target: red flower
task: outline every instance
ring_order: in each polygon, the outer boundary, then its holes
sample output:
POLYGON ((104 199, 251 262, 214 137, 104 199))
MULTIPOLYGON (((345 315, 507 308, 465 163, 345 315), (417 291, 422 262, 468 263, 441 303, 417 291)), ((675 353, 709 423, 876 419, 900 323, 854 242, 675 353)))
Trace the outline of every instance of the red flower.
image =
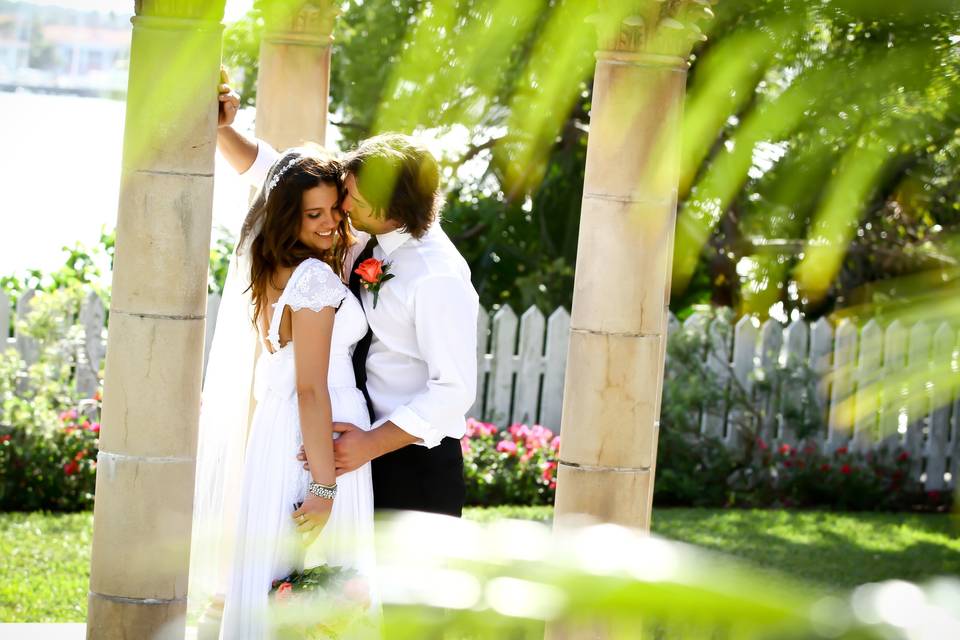
POLYGON ((76 431, 76 427, 72 426, 68 426, 64 428, 64 432, 68 435, 72 434, 76 431))
POLYGON ((767 444, 763 439, 758 437, 756 440, 756 444, 759 449, 763 451, 765 451, 769 448, 767 444))
POLYGON ((557 482, 555 480, 550 482, 549 487, 550 489, 555 490, 557 486, 557 482))
POLYGON ((75 461, 71 461, 63 466, 64 473, 69 476, 74 474, 78 471, 78 466, 75 461))
POLYGON ((554 477, 554 470, 558 464, 552 461, 548 461, 542 472, 542 477, 544 481, 552 482, 554 477))
POLYGON ((11 440, 11 436, 9 435, 4 435, 0 436, 0 443, 4 443, 7 442, 11 440))
POLYGON ((825 463, 820 466, 820 470, 823 472, 829 472, 831 469, 831 465, 825 463))
POLYGON ((785 468, 789 468, 793 465, 792 464, 790 460, 786 460, 782 463, 785 468))
POLYGON ((82 451, 78 452, 74 458, 74 461, 78 462, 80 461, 86 456, 87 452, 86 450, 80 450, 82 451))
POLYGON ((897 457, 897 461, 900 462, 904 462, 908 460, 910 456, 908 452, 906 451, 902 451, 897 457))
POLYGON ((840 469, 840 473, 847 475, 851 473, 851 468, 849 464, 844 464, 840 469))
POLYGON ((368 283, 373 284, 377 282, 383 273, 381 261, 374 258, 369 258, 361 263, 355 270, 355 273, 361 276, 362 280, 368 283))
POLYGON ((927 492, 927 496, 931 501, 936 502, 940 501, 941 496, 941 492, 937 490, 932 490, 927 492))
POLYGON ((102 401, 102 393, 99 389, 98 391, 96 391, 93 397, 94 400, 98 402, 102 401))
POLYGON ((791 454, 792 449, 789 444, 782 444, 779 449, 779 453, 786 456, 791 454))
POLYGON ((839 456, 845 455, 849 452, 847 447, 839 447, 835 452, 835 454, 839 456))
POLYGON ((288 582, 282 582, 277 589, 276 599, 281 602, 285 601, 290 598, 293 590, 292 584, 288 582))
POLYGON ((93 423, 87 428, 93 433, 99 434, 101 427, 100 423, 93 423))

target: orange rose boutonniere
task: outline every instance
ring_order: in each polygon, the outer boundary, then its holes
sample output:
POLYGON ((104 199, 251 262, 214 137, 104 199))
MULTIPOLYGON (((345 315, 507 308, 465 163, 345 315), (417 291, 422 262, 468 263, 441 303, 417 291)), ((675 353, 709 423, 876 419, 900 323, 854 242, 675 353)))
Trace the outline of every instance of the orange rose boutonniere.
POLYGON ((374 258, 370 258, 359 264, 354 272, 360 276, 362 286, 373 294, 373 307, 375 308, 377 304, 380 289, 384 283, 393 278, 394 274, 389 273, 390 265, 374 258))

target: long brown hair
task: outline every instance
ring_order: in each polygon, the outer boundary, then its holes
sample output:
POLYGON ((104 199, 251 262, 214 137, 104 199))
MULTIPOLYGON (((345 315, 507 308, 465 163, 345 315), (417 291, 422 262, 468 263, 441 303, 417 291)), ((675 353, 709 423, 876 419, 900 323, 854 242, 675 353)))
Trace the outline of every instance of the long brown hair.
POLYGON ((324 261, 338 274, 342 273, 347 248, 356 241, 350 232, 347 216, 343 217, 337 228, 335 242, 330 250, 320 252, 305 245, 298 239, 302 222, 302 198, 305 191, 323 185, 335 186, 338 196, 336 206, 340 206, 345 195, 342 164, 319 146, 290 150, 274 163, 267 175, 265 183, 250 209, 241 231, 240 246, 244 247, 250 238, 250 288, 254 305, 254 324, 259 319, 265 307, 268 284, 277 287, 274 279, 279 269, 298 266, 303 260, 312 257, 324 261))

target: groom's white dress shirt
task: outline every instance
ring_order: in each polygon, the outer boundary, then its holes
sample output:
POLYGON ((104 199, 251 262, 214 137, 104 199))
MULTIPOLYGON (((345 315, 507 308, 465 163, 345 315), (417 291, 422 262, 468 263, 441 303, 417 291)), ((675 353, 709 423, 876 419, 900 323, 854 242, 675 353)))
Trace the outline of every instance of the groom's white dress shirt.
MULTIPOLYGON (((373 256, 387 264, 395 277, 382 285, 375 309, 372 293, 364 290, 361 294, 362 302, 373 336, 366 364, 368 392, 372 401, 377 425, 389 420, 430 448, 438 445, 443 437, 461 438, 465 431, 465 415, 475 399, 477 379, 476 339, 479 307, 478 296, 471 283, 469 267, 442 229, 437 221, 420 240, 401 230, 379 235, 373 256)), ((280 154, 260 140, 256 161, 243 175, 258 187, 262 184, 270 168, 280 154)), ((368 240, 368 234, 357 233, 362 247, 368 240)))

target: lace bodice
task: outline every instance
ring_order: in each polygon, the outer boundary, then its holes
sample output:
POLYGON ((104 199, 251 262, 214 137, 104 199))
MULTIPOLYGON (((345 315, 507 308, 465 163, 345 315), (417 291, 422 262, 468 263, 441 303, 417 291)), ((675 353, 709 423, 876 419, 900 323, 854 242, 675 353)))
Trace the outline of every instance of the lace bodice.
POLYGON ((279 332, 284 308, 289 306, 294 312, 307 308, 317 312, 326 307, 337 308, 331 342, 329 376, 330 385, 354 386, 351 355, 354 345, 366 334, 367 324, 362 307, 346 286, 327 264, 317 259, 310 258, 299 264, 291 275, 274 308, 267 337, 274 350, 273 354, 264 354, 275 361, 266 377, 273 380, 267 385, 293 388, 294 383, 290 343, 281 348, 279 332))

